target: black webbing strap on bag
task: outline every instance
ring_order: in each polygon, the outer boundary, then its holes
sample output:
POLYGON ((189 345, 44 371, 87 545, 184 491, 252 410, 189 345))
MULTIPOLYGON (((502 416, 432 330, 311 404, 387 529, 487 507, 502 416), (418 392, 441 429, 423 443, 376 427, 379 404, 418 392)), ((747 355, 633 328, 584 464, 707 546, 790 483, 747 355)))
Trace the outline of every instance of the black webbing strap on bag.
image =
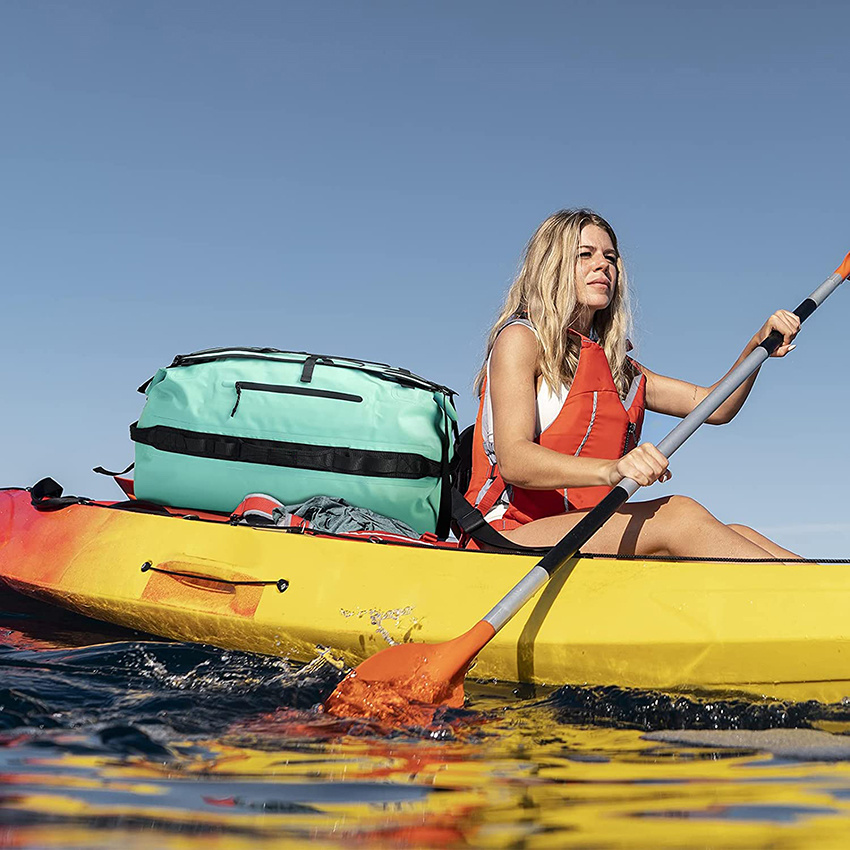
POLYGON ((324 446, 196 432, 160 425, 141 429, 135 422, 130 428, 131 440, 162 451, 200 457, 345 474, 387 478, 416 479, 430 477, 441 478, 448 460, 441 463, 416 453, 393 452, 333 446, 324 446))
POLYGON ((114 478, 124 475, 131 471, 136 464, 132 463, 121 471, 114 471, 108 470, 101 466, 95 467, 92 471, 99 474, 114 478))

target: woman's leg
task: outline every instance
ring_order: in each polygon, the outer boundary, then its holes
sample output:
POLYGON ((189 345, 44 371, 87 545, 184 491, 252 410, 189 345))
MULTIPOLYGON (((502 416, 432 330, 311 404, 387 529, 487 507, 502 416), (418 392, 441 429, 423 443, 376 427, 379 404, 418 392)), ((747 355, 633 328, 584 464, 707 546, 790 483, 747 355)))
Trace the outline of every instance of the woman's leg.
MULTIPOLYGON (((722 523, 697 502, 687 497, 674 496, 638 503, 626 504, 591 537, 585 547, 588 551, 625 555, 665 555, 679 557, 773 558, 778 546, 771 551, 722 523)), ((534 521, 511 531, 504 532, 505 536, 518 543, 530 546, 552 546, 588 512, 577 511, 534 521)), ((792 559, 798 557, 789 552, 786 556, 792 559)))
POLYGON ((790 559, 798 559, 801 557, 780 546, 753 529, 749 527, 738 524, 728 524, 728 527, 768 552, 775 558, 790 559))

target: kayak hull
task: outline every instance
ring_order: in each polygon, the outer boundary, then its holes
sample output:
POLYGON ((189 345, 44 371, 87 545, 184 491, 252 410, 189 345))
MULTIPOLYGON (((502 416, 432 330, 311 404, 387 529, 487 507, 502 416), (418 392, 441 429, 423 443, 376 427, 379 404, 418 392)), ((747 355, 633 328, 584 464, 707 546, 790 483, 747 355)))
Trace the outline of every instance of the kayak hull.
MULTIPOLYGON (((74 505, 53 511, 36 511, 24 490, 0 490, 0 580, 20 592, 104 621, 166 637, 310 661, 325 646, 352 666, 393 642, 444 642, 466 631, 537 562, 534 556, 475 552, 427 546, 393 545, 114 509, 103 504, 74 505)), ((838 701, 850 693, 850 564, 717 563, 605 558, 575 558, 484 648, 470 674, 477 678, 545 685, 613 685, 649 689, 744 693, 780 699, 838 701)))

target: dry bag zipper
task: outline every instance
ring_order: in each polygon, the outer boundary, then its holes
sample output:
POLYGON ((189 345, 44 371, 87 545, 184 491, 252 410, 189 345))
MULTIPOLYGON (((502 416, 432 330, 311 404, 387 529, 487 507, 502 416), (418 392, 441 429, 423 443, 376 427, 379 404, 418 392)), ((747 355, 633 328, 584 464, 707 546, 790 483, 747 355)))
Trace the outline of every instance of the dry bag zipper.
POLYGON ((358 395, 333 391, 302 387, 295 387, 243 381, 236 381, 235 385, 236 393, 236 401, 230 415, 233 417, 240 403, 242 390, 247 390, 317 397, 359 403, 363 401, 362 397, 358 395))
MULTIPOLYGON (((183 367, 214 362, 227 359, 263 360, 277 363, 300 364, 307 369, 307 378, 317 362, 338 367, 358 370, 378 378, 393 381, 402 385, 442 393, 451 397, 455 395, 454 391, 447 387, 435 383, 404 369, 377 362, 365 361, 337 356, 314 355, 303 352, 289 352, 271 348, 216 348, 175 356, 169 368, 183 367), (313 361, 310 366, 307 361, 313 361)), ((150 380, 138 389, 144 393, 150 380)))

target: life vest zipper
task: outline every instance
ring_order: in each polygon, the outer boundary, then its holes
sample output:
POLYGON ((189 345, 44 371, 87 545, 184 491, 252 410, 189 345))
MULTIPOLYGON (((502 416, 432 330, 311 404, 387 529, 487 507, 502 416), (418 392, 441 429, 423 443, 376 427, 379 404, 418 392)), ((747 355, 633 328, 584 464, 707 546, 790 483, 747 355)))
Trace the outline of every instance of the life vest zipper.
POLYGON ((234 384, 236 392, 236 401, 230 415, 234 416, 241 400, 241 391, 246 390, 307 396, 359 403, 363 401, 362 396, 334 391, 303 387, 296 387, 244 381, 238 381, 234 384))
POLYGON ((637 441, 635 437, 637 426, 635 422, 629 422, 626 433, 622 454, 624 456, 628 453, 630 441, 635 448, 637 444, 637 441))

